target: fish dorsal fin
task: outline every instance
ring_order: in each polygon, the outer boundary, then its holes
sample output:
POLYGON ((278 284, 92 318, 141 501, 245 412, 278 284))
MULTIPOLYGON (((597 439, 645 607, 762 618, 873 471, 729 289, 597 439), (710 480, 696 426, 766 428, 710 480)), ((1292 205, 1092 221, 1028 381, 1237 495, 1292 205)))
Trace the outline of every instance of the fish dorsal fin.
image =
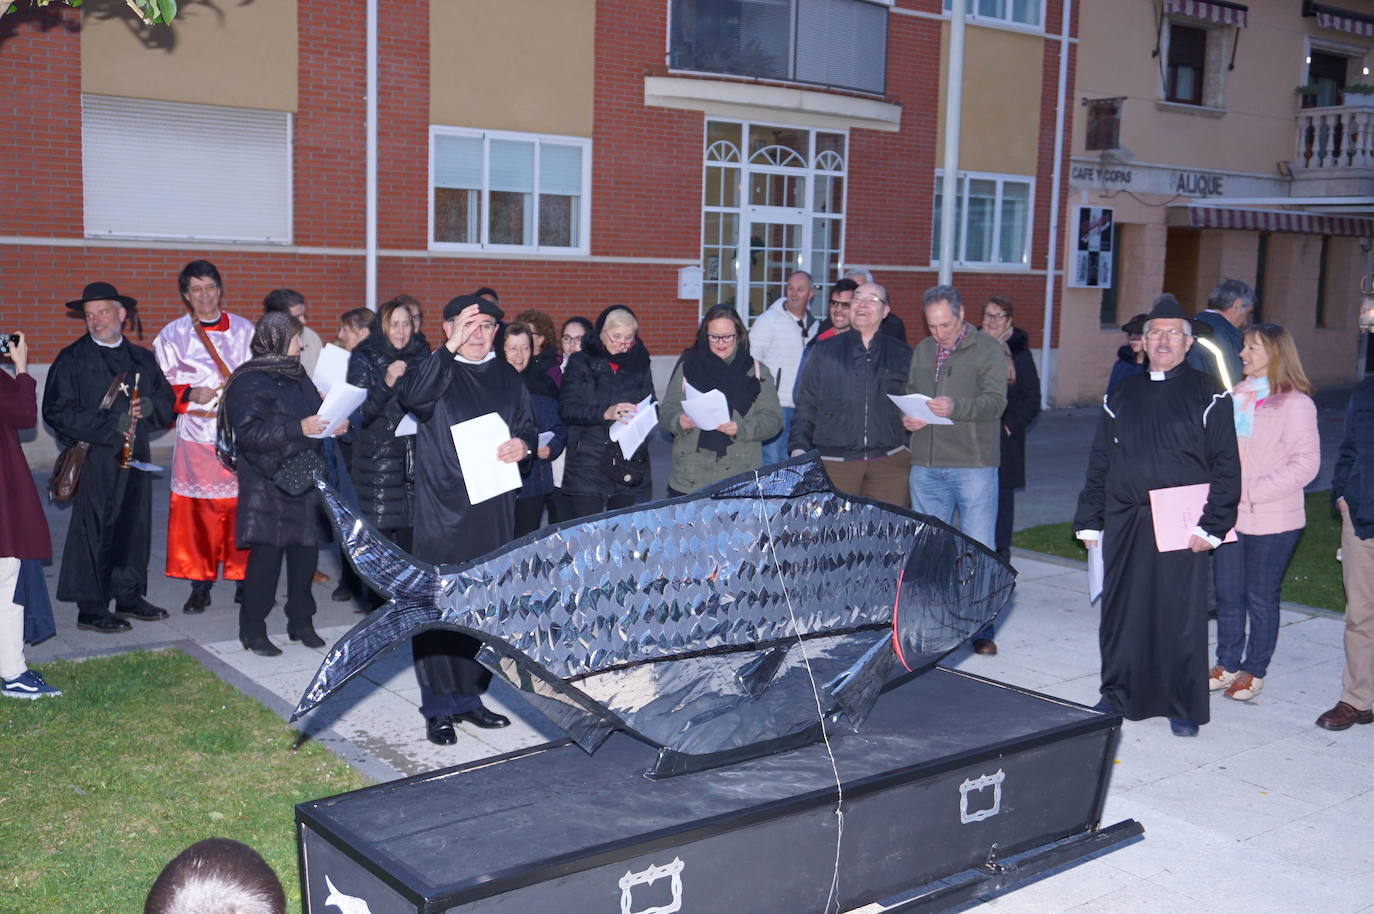
POLYGON ((835 491, 821 462, 818 452, 813 450, 794 458, 726 479, 703 493, 711 498, 735 498, 750 497, 783 498, 820 493, 831 493, 835 491))

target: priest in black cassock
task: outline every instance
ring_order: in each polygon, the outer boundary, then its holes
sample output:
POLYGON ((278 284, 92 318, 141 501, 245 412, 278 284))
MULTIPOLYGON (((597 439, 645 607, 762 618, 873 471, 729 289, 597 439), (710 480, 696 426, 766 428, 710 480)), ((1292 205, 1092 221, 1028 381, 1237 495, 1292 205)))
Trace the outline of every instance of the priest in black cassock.
POLYGON ((1210 716, 1208 703, 1207 598, 1211 553, 1235 524, 1241 479, 1231 400, 1212 377, 1188 367, 1184 360, 1193 342, 1191 323, 1180 304, 1169 294, 1157 298, 1145 326, 1150 372, 1125 379, 1106 397, 1075 519, 1076 535, 1090 548, 1102 548, 1105 572, 1099 638, 1102 664, 1100 708, 1134 720, 1166 715, 1176 736, 1194 736, 1210 716), (1211 488, 1187 549, 1165 552, 1156 549, 1150 490, 1203 483, 1211 488))
MULTIPOLYGON (((496 459, 509 464, 528 459, 537 443, 536 423, 524 382, 506 362, 495 358, 493 346, 502 310, 488 299, 467 295, 452 299, 444 309, 442 328, 448 342, 396 381, 397 399, 419 421, 415 446, 416 482, 412 554, 421 560, 437 564, 461 563, 492 551, 513 539, 516 489, 471 505, 449 427, 494 412, 504 420, 512 436, 496 448, 496 459)), ((506 727, 510 720, 485 708, 480 699, 492 675, 474 659, 481 642, 454 631, 433 630, 414 637, 412 646, 428 740, 443 745, 457 742, 453 724, 459 721, 483 728, 506 727)))
POLYGON ((138 303, 106 282, 87 284, 81 297, 65 305, 83 316, 88 332, 60 352, 48 371, 41 413, 64 447, 82 440, 90 445, 75 496, 62 556, 56 598, 78 604, 78 628, 104 633, 130 630, 128 619, 148 621, 166 618, 167 612, 145 600, 151 540, 151 483, 149 471, 119 466, 126 441, 131 442, 131 461, 149 461, 149 432, 167 427, 174 417, 172 392, 152 352, 125 339, 122 328, 138 303), (114 378, 123 377, 108 408, 100 408, 114 378), (130 404, 136 381, 139 396, 137 408, 130 404))

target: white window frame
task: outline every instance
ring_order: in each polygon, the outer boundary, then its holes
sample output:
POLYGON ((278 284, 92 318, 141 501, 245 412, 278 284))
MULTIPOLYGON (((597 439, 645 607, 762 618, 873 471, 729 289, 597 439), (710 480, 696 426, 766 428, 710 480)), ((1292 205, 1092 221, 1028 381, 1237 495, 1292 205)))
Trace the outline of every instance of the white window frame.
MULTIPOLYGON (((1035 177, 1026 175, 962 171, 958 173, 959 198, 965 201, 961 211, 956 204, 956 213, 961 213, 957 232, 955 268, 995 269, 1002 271, 1030 271, 1035 219, 1035 177), (967 203, 967 187, 970 180, 996 181, 996 191, 991 249, 996 253, 1001 247, 1002 208, 1004 197, 1003 188, 1006 183, 1025 184, 1028 188, 1025 243, 1022 262, 986 261, 970 261, 956 255, 965 250, 970 207, 967 203)), ((937 267, 941 263, 935 252, 939 240, 937 236, 932 239, 930 266, 937 267)), ((932 189, 932 230, 935 224, 934 204, 937 193, 932 189)), ((943 170, 938 168, 934 176, 938 186, 943 177, 943 170)))
MULTIPOLYGON (((1039 32, 1044 32, 1048 0, 1041 0, 1039 21, 1035 23, 1025 23, 1011 18, 1010 13, 1012 0, 1006 0, 1008 14, 1000 17, 984 15, 978 12, 978 0, 966 0, 966 19, 979 23, 992 24, 1009 29, 1039 32)), ((952 17, 952 0, 943 0, 941 7, 942 15, 946 18, 952 17)))
POLYGON ((479 251, 497 253, 533 253, 549 255, 587 256, 590 252, 592 177, 592 142, 590 138, 562 135, 529 133, 431 125, 429 138, 428 199, 428 249, 436 251, 479 251), (478 239, 476 243, 439 241, 435 239, 435 170, 437 138, 443 136, 474 138, 483 140, 483 186, 479 192, 478 239), (534 142, 533 180, 534 184, 532 213, 536 243, 532 245, 495 244, 489 242, 490 144, 494 141, 534 142), (575 246, 551 246, 538 244, 540 152, 544 143, 578 147, 581 151, 581 188, 578 232, 579 244, 575 246))

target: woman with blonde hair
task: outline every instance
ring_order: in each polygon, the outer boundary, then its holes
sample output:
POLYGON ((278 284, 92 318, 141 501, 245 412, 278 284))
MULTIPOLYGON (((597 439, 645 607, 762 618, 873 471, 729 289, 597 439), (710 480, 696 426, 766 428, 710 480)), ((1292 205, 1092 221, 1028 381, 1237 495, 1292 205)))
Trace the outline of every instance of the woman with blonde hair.
POLYGON ((1237 542, 1224 544, 1215 551, 1213 564, 1217 609, 1217 664, 1210 670, 1209 689, 1238 700, 1249 700, 1261 691, 1278 635, 1280 590, 1283 577, 1305 523, 1304 487, 1314 479, 1319 469, 1320 451, 1313 387, 1306 376, 1290 333, 1277 324, 1257 324, 1245 330, 1240 357, 1245 377, 1232 391, 1237 439, 1242 467, 1242 490, 1236 525, 1237 542))

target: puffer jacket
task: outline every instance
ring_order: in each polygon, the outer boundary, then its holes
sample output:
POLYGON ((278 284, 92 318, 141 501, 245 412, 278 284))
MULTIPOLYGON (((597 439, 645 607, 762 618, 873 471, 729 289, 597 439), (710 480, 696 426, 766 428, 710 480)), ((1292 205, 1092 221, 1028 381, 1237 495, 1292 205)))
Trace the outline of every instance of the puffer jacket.
MULTIPOLYGON (((640 486, 629 487, 611 480, 602 469, 603 460, 612 444, 608 435, 612 422, 604 418, 605 409, 619 402, 638 403, 654 392, 651 371, 647 363, 642 370, 612 369, 610 362, 594 343, 584 343, 584 351, 572 355, 565 370, 560 390, 559 411, 569 428, 569 439, 562 488, 568 494, 607 497, 629 494, 647 499, 652 491, 651 473, 646 472, 640 486)), ((647 440, 638 453, 647 462, 647 440)))
POLYGON ((382 333, 375 332, 354 349, 350 356, 347 377, 348 384, 368 390, 368 397, 360 408, 361 422, 353 445, 350 470, 364 516, 380 530, 402 530, 412 526, 415 478, 414 469, 414 435, 395 437, 394 432, 405 412, 398 403, 394 386, 386 387, 385 380, 387 367, 398 358, 411 370, 428 357, 430 351, 422 338, 414 338, 399 352, 382 333))
POLYGON ((305 437, 300 425, 301 420, 318 413, 322 401, 307 375, 295 379, 279 372, 251 370, 235 379, 225 394, 225 410, 234 430, 237 449, 238 496, 236 514, 236 545, 242 549, 257 545, 286 546, 313 546, 331 541, 318 493, 312 490, 301 496, 290 495, 274 483, 273 476, 288 459, 308 450, 321 451, 322 440, 305 437))
POLYGON ((884 333, 876 333, 866 349, 857 330, 850 330, 815 345, 796 391, 796 406, 788 444, 789 452, 817 449, 823 457, 857 460, 880 458, 907 444, 900 410, 888 397, 903 393, 913 351, 904 343, 884 333))

